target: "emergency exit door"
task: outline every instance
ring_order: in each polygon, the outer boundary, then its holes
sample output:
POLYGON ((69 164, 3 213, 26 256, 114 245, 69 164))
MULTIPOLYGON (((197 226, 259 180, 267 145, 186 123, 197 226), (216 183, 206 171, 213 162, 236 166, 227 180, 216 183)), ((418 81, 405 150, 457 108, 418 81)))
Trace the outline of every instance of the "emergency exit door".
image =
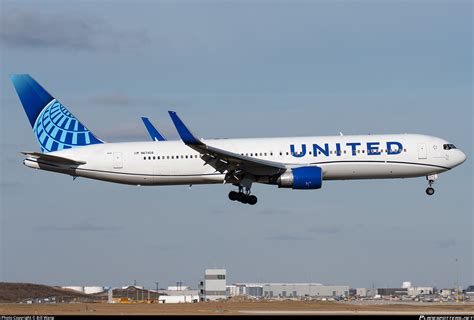
POLYGON ((421 143, 419 144, 418 145, 418 158, 421 159, 426 159, 427 157, 427 152, 426 145, 425 143, 421 143))
POLYGON ((122 168, 123 167, 123 163, 122 154, 121 152, 114 152, 113 155, 113 167, 116 169, 122 168))

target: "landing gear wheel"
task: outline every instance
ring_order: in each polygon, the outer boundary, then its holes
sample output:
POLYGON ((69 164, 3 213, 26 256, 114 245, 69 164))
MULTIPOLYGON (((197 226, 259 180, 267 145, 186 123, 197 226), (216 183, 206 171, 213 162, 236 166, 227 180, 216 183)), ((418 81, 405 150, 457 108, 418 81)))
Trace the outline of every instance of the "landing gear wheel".
POLYGON ((432 175, 430 175, 425 178, 428 180, 428 188, 426 190, 426 194, 431 196, 432 195, 435 193, 434 187, 433 189, 432 186, 438 178, 438 175, 436 174, 432 175))
POLYGON ((249 202, 249 197, 247 195, 243 194, 242 193, 243 197, 242 195, 242 200, 240 202, 244 204, 248 204, 249 202))
POLYGON ((234 191, 230 191, 228 196, 230 200, 234 201, 238 200, 238 193, 234 191))
POLYGON ((236 197, 236 200, 243 203, 243 202, 246 197, 246 195, 244 193, 240 192, 238 192, 236 197))
POLYGON ((431 196, 431 194, 432 196, 435 192, 434 188, 430 187, 429 186, 426 190, 426 194, 431 196))
POLYGON ((250 195, 248 198, 248 204, 253 205, 255 205, 257 202, 257 197, 253 195, 250 195))

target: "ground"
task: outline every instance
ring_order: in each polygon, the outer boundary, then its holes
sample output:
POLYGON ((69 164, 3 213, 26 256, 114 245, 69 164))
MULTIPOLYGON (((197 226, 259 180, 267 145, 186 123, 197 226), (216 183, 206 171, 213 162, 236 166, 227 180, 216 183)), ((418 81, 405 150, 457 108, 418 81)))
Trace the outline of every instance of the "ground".
MULTIPOLYGON (((449 314, 474 315, 474 301, 457 303, 453 302, 438 302, 434 303, 416 302, 384 301, 380 300, 343 302, 301 301, 292 301, 288 300, 278 301, 252 300, 242 297, 235 297, 229 300, 218 302, 212 302, 165 304, 147 303, 107 304, 107 292, 89 295, 74 291, 46 285, 23 283, 0 283, 0 315, 159 315, 227 315, 260 314, 408 314, 425 315, 430 314, 445 315, 449 314), (64 303, 45 304, 45 297, 52 301, 50 297, 55 297, 55 301, 64 303), (26 301, 42 302, 27 305, 26 301)), ((133 299, 137 297, 148 297, 148 291, 143 292, 133 287, 125 289, 117 289, 113 291, 115 298, 125 297, 133 299)), ((150 297, 153 301, 157 300, 152 293, 150 297)))
POLYGON ((424 315, 431 314, 446 315, 451 314, 474 315, 474 303, 454 303, 450 304, 444 303, 380 303, 366 302, 362 304, 354 304, 342 302, 271 301, 225 301, 223 302, 213 302, 170 304, 122 304, 88 303, 37 304, 0 304, 0 315, 18 314, 25 315, 192 315, 214 315, 273 314, 409 314, 424 315))

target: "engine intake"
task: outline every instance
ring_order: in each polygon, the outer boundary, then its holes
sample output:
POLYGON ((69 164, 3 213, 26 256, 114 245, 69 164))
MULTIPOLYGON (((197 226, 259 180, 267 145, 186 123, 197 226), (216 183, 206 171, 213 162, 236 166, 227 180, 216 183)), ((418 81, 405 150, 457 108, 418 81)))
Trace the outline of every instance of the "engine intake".
POLYGON ((277 182, 278 186, 283 188, 302 189, 318 189, 322 187, 322 168, 315 166, 308 166, 306 167, 292 168, 291 171, 287 171, 278 177, 277 182))

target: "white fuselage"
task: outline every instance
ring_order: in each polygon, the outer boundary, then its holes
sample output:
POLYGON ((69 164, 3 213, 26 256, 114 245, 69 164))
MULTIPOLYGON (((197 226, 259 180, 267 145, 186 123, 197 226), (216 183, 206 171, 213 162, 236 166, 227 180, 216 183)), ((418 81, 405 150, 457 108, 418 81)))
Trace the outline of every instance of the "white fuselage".
MULTIPOLYGON (((398 134, 396 135, 371 135, 269 138, 225 139, 205 140, 208 145, 247 156, 282 163, 289 168, 305 166, 318 166, 322 168, 324 180, 404 178, 434 175, 446 171, 462 163, 466 156, 458 149, 445 150, 442 146, 448 142, 432 136, 413 134, 398 134)), ((65 158, 86 162, 74 168, 39 164, 34 158, 28 158, 23 162, 30 167, 59 172, 87 178, 134 185, 177 185, 223 183, 225 174, 218 172, 200 158, 200 154, 180 141, 112 143, 107 143, 78 147, 50 153, 65 158)))

